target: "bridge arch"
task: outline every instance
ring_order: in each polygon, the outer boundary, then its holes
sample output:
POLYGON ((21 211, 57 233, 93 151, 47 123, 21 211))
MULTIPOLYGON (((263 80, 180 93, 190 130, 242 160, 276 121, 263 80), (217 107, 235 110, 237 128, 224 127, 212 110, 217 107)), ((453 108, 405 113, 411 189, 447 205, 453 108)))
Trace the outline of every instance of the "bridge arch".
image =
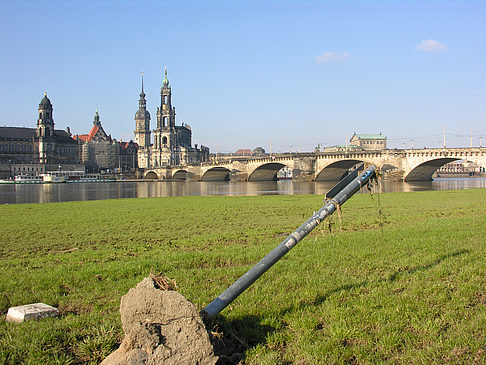
POLYGON ((224 167, 213 167, 209 169, 201 176, 201 181, 229 181, 230 170, 224 167))
POLYGON ((404 175, 404 181, 428 181, 432 180, 432 175, 442 166, 448 163, 460 159, 450 157, 452 158, 442 158, 430 160, 419 164, 411 168, 409 172, 404 175))
POLYGON ((176 180, 186 180, 187 176, 187 170, 179 170, 174 173, 172 178, 176 180))
POLYGON ((259 166, 256 168, 249 174, 248 181, 277 181, 277 175, 278 171, 287 166, 283 163, 275 162, 270 162, 259 166))
POLYGON ((356 159, 346 159, 344 160, 337 161, 328 165, 321 170, 316 177, 315 181, 338 181, 342 179, 347 173, 349 169, 358 164, 364 162, 356 159))
POLYGON ((153 180, 158 180, 159 178, 157 174, 153 171, 150 171, 145 174, 144 179, 153 180))

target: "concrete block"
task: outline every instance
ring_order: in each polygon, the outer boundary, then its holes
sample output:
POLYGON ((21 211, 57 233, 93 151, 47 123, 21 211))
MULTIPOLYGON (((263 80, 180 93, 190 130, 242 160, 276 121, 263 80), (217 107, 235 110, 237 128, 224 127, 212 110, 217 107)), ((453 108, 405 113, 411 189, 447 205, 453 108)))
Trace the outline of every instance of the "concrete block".
POLYGON ((40 319, 48 317, 55 317, 59 316, 59 312, 57 308, 48 305, 43 303, 34 303, 36 304, 31 304, 9 308, 7 313, 6 320, 10 322, 22 322, 28 320, 36 319, 40 319))

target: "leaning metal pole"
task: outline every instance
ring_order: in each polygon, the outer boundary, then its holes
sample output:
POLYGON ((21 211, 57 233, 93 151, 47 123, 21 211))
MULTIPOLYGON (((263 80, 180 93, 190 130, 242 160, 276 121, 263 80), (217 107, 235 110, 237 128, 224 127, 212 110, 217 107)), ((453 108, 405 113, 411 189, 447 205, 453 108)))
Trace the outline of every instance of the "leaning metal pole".
POLYGON ((201 311, 202 315, 209 318, 215 317, 227 306, 252 284, 272 266, 328 216, 332 214, 337 208, 345 202, 372 178, 375 174, 375 166, 370 166, 328 200, 325 205, 295 231, 290 235, 227 289, 201 311))

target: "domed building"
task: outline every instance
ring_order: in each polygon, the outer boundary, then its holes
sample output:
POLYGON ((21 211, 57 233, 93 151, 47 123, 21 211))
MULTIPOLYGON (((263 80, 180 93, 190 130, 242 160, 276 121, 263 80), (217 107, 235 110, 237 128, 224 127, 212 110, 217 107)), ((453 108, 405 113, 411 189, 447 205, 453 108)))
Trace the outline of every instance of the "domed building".
POLYGON ((192 132, 190 126, 184 123, 178 127, 175 122, 175 107, 172 106, 172 92, 167 75, 167 69, 165 69, 165 77, 162 84, 161 91, 161 103, 157 110, 157 126, 154 132, 154 140, 151 144, 150 118, 150 114, 146 109, 146 105, 145 94, 143 88, 143 74, 142 77, 142 90, 140 94, 139 105, 139 109, 135 115, 135 141, 138 145, 138 166, 141 168, 149 168, 180 165, 202 162, 209 160, 209 148, 204 146, 196 147, 191 146, 192 132))
POLYGON ((79 155, 78 144, 71 136, 69 127, 64 130, 56 130, 53 117, 53 106, 46 92, 38 107, 38 116, 36 128, 10 127, 0 127, 0 176, 5 177, 12 177, 17 174, 22 173, 30 173, 58 169, 60 165, 67 168, 71 166, 79 164, 79 155))
POLYGON ((55 130, 53 115, 53 106, 46 93, 44 97, 41 101, 38 109, 39 117, 37 121, 37 126, 34 137, 35 155, 37 155, 36 162, 43 164, 74 164, 79 163, 78 154, 78 145, 71 136, 68 131, 59 130, 55 130))

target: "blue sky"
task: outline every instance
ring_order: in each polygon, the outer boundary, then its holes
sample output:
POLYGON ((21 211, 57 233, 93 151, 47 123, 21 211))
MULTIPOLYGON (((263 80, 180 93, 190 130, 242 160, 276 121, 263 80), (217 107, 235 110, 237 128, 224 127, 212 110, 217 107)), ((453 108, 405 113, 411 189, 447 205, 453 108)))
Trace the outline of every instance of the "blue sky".
POLYGON ((173 94, 177 124, 188 123, 193 129, 193 143, 206 145, 214 152, 232 152, 239 148, 263 147, 268 151, 311 151, 319 143, 328 146, 343 143, 355 133, 382 133, 388 137, 390 147, 425 147, 441 147, 445 128, 447 146, 469 146, 472 133, 474 146, 486 145, 486 1, 115 1, 12 1, 0 0, 0 125, 35 127, 38 103, 46 90, 54 106, 54 118, 57 130, 69 126, 74 134, 89 133, 96 109, 106 131, 117 139, 132 140, 140 90, 140 72, 144 71, 144 87, 154 130, 156 125, 156 109, 160 102, 160 90, 166 65, 173 94))

